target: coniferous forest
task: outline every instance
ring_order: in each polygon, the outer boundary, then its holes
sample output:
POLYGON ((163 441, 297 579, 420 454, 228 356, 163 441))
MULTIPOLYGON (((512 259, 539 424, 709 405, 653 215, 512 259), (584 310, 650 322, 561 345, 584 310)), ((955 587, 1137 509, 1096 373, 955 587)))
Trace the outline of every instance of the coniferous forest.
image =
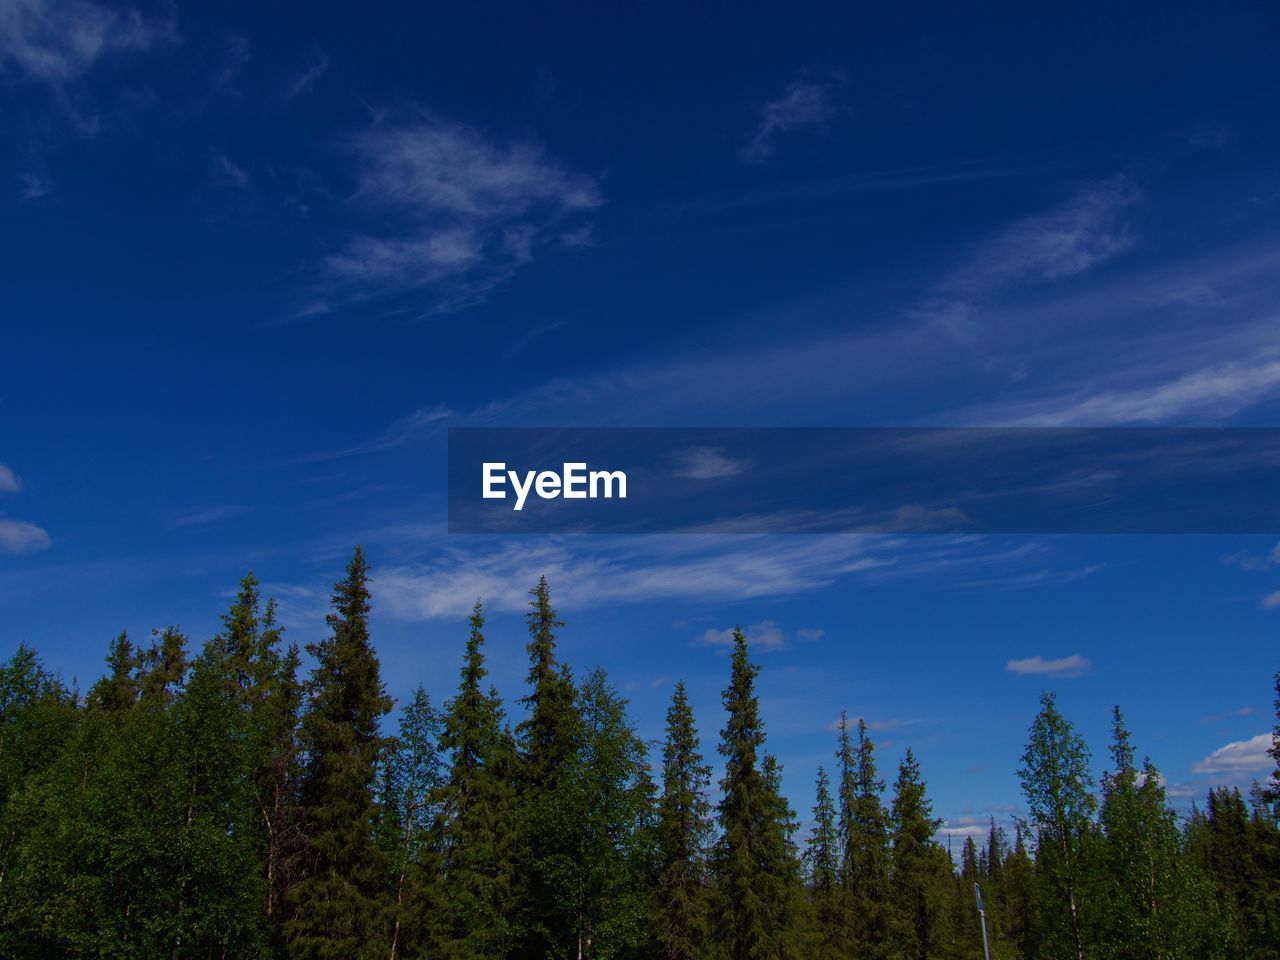
POLYGON ((581 675, 557 658, 558 619, 545 579, 530 591, 527 686, 509 709, 486 679, 483 608, 477 601, 461 653, 456 694, 437 705, 420 689, 401 708, 394 732, 383 721, 392 710, 369 631, 369 572, 358 548, 333 593, 326 638, 303 653, 289 643, 252 575, 246 576, 217 636, 198 647, 171 627, 141 647, 122 634, 110 644, 105 675, 84 692, 70 689, 25 645, 0 670, 0 956, 11 958, 219 958, 536 960, 566 958, 958 960, 983 956, 974 884, 982 885, 991 957, 1006 960, 1110 958, 1280 958, 1280 770, 1247 795, 1216 788, 1183 820, 1174 815, 1157 768, 1139 755, 1117 707, 1105 775, 1095 783, 1090 750, 1047 692, 1031 724, 1019 772, 1027 815, 1010 834, 993 823, 984 844, 968 839, 955 859, 939 842, 925 774, 909 749, 895 770, 885 765, 861 721, 842 721, 803 820, 780 791, 781 766, 769 752, 747 637, 736 631, 720 717, 694 717, 683 685, 676 684, 660 746, 640 740, 617 691, 601 670, 581 675), (709 751, 721 756, 724 777, 713 785, 709 751))

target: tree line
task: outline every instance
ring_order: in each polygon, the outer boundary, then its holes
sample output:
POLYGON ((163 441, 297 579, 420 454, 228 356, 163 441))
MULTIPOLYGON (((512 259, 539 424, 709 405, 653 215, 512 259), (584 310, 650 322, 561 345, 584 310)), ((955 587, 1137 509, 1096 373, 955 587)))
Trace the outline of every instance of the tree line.
POLYGON ((392 709, 369 633, 369 570, 358 548, 333 592, 326 639, 308 646, 309 674, 252 575, 245 577, 218 633, 195 653, 177 628, 157 632, 144 648, 122 634, 110 644, 105 675, 84 694, 69 688, 24 644, 0 670, 0 955, 12 958, 288 958, 323 960, 621 958, 676 960, 959 960, 983 956, 974 884, 982 886, 991 957, 1006 960, 1146 958, 1280 958, 1280 673, 1277 682, 1276 774, 1249 795, 1220 787, 1180 822, 1150 759, 1140 763, 1117 707, 1107 773, 1095 784, 1088 746, 1045 693, 1018 772, 1028 812, 1009 835, 993 822, 983 844, 967 838, 957 859, 941 844, 922 770, 909 748, 888 786, 864 721, 841 718, 829 769, 818 769, 810 828, 803 831, 781 788, 781 766, 768 748, 746 636, 735 630, 718 747, 724 770, 716 791, 684 685, 673 690, 663 743, 651 754, 603 670, 576 677, 557 655, 558 619, 545 577, 530 592, 527 684, 516 721, 487 680, 483 608, 475 603, 455 696, 437 707, 420 687, 403 707, 393 736, 382 721, 392 709))

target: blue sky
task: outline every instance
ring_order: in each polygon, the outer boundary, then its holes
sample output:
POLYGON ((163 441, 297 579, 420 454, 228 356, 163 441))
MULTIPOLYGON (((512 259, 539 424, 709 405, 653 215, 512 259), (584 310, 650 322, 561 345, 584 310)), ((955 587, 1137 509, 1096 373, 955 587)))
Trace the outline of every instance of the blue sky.
POLYGON ((1019 808, 1013 772, 1041 687, 1054 687, 1103 760, 1109 707, 1118 701, 1179 799, 1263 773, 1280 615, 1280 557, 1274 537, 449 537, 443 524, 446 426, 1280 425, 1280 139, 1274 45, 1280 18, 1270 4, 960 9, 791 4, 771 11, 391 4, 352 9, 234 3, 107 6, 94 0, 14 0, 0 9, 0 304, 0 645, 27 641, 84 684, 97 674, 109 636, 177 623, 202 640, 248 567, 279 597, 292 637, 303 643, 320 635, 326 590, 357 541, 375 563, 376 636, 391 692, 401 698, 420 680, 438 698, 454 687, 467 607, 477 593, 489 600, 494 675, 508 699, 520 695, 523 590, 545 571, 567 622, 562 651, 581 670, 600 662, 631 698, 643 733, 656 737, 673 678, 687 678, 708 752, 719 728, 725 629, 740 621, 755 636, 765 717, 795 806, 807 810, 815 765, 830 759, 839 710, 868 717, 890 771, 907 744, 917 748, 940 814, 956 832, 1019 808))

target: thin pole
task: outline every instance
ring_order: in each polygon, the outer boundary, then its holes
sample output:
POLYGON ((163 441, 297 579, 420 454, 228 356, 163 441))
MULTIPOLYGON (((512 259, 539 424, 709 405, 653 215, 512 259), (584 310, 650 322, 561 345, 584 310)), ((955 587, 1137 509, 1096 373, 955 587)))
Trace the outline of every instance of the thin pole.
POLYGON ((982 934, 984 960, 990 960, 987 929, 985 918, 985 913, 980 886, 975 881, 974 886, 982 934))

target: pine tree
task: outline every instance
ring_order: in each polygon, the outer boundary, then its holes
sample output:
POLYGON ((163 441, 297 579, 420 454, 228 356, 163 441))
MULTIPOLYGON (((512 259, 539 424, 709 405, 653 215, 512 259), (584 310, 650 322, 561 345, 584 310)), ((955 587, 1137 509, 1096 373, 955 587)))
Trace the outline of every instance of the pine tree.
POLYGON ((1188 827, 1187 843, 1191 859, 1206 875, 1214 900, 1221 905, 1225 930, 1219 935, 1229 957, 1245 957, 1251 960, 1277 960, 1280 956, 1280 867, 1276 859, 1277 830, 1251 816, 1247 803, 1236 788, 1219 787, 1209 791, 1205 813, 1194 815, 1188 827))
POLYGON ((373 841, 374 809, 373 791, 384 740, 379 732, 379 721, 391 708, 379 676, 379 663, 370 643, 368 631, 370 604, 368 568, 362 551, 357 546, 344 579, 334 586, 329 638, 307 648, 317 661, 307 686, 307 705, 300 732, 306 758, 300 790, 306 835, 307 874, 292 894, 294 913, 287 925, 290 956, 319 960, 353 960, 388 955, 390 926, 384 923, 386 903, 379 896, 379 881, 385 874, 383 859, 373 841))
POLYGON ((653 936, 658 956, 667 960, 697 960, 708 955, 709 922, 707 898, 706 854, 711 831, 708 796, 711 771, 702 756, 684 682, 677 682, 667 714, 663 758, 663 791, 658 807, 658 875, 652 911, 653 936))
POLYGON ((839 861, 835 806, 830 793, 830 780, 824 767, 819 764, 815 787, 815 804, 813 808, 814 825, 809 841, 806 859, 810 886, 815 896, 820 893, 829 894, 835 889, 838 879, 839 861))
POLYGON ((1096 806, 1088 747, 1057 709, 1055 695, 1047 692, 1041 696, 1041 708, 1033 722, 1018 774, 1032 819, 1038 831, 1036 874, 1045 902, 1041 917, 1046 921, 1045 946, 1060 956, 1073 955, 1079 960, 1085 957, 1086 927, 1081 900, 1086 868, 1086 847, 1092 837, 1092 816, 1096 806))
POLYGON ((891 886, 895 954, 908 960, 924 960, 941 955, 947 944, 947 925, 946 910, 951 882, 951 864, 947 853, 933 840, 941 821, 933 817, 918 763, 909 747, 897 773, 891 810, 892 835, 891 886))
POLYGON ((825 957, 840 956, 843 952, 847 939, 843 928, 847 915, 843 900, 844 891, 839 883, 840 869, 840 844, 836 807, 830 792, 830 781, 826 771, 820 764, 817 774, 813 812, 813 826, 805 856, 815 936, 811 938, 819 955, 825 957))
POLYGON ((223 628, 214 640, 225 666, 225 676, 237 707, 247 723, 247 757, 255 817, 251 828, 262 864, 265 914, 272 939, 279 947, 286 918, 286 894, 295 878, 302 842, 297 793, 302 768, 298 726, 303 691, 297 676, 300 659, 296 644, 282 650, 282 628, 277 624, 275 600, 268 600, 263 610, 258 581, 251 571, 241 580, 235 601, 222 619, 223 628))
POLYGON ((1272 744, 1268 751, 1275 763, 1275 769, 1271 772, 1270 782, 1264 795, 1265 800, 1271 805, 1271 818, 1280 826, 1280 671, 1276 672, 1274 680, 1275 698, 1274 702, 1275 716, 1275 722, 1272 735, 1272 744))
POLYGON ((574 875, 577 847, 571 802, 562 795, 571 788, 582 744, 582 720, 577 710, 576 693, 569 670, 555 659, 555 631, 563 626, 552 607, 546 577, 541 577, 532 592, 528 617, 530 668, 526 679, 530 690, 521 701, 529 711, 516 730, 521 749, 518 782, 520 810, 517 873, 520 878, 520 939, 517 955, 535 960, 560 956, 576 941, 577 919, 575 904, 560 897, 566 878, 574 875))
POLYGON ((126 632, 122 631, 111 643, 107 659, 109 673, 91 687, 88 696, 88 705, 106 711, 118 711, 132 706, 136 703, 139 693, 139 683, 137 674, 142 664, 142 653, 133 646, 126 632))
POLYGON ((749 662, 746 640, 739 627, 734 629, 731 680, 722 697, 729 718, 721 734, 720 752, 725 758, 725 773, 721 782, 722 798, 717 808, 721 833, 715 852, 718 912, 714 935, 729 960, 772 960, 794 956, 794 893, 791 882, 794 871, 788 841, 784 807, 758 757, 765 738, 754 687, 759 668, 749 662))
POLYGON ((841 714, 838 757, 841 771, 840 831, 844 844, 840 879, 846 895, 849 919, 846 927, 853 933, 846 955, 881 960, 889 956, 891 930, 889 876, 890 858, 888 816, 881 799, 886 784, 878 776, 874 755, 874 745, 867 733, 865 721, 859 718, 857 729, 858 736, 856 750, 849 739, 846 715, 841 714))
POLYGON ((1029 960, 1039 956, 1039 935, 1040 923, 1033 861, 1027 851, 1022 823, 1015 825, 1015 840, 1003 863, 1002 876, 1004 925, 1013 951, 1012 956, 1021 960, 1029 960))
POLYGON ((504 956, 511 937, 512 863, 511 859, 513 795, 510 783, 514 760, 514 744, 504 728, 503 710, 495 691, 485 692, 484 619, 479 600, 473 610, 458 694, 446 705, 440 747, 450 758, 447 779, 438 791, 442 836, 442 889, 437 941, 440 955, 451 960, 481 960, 504 956))

